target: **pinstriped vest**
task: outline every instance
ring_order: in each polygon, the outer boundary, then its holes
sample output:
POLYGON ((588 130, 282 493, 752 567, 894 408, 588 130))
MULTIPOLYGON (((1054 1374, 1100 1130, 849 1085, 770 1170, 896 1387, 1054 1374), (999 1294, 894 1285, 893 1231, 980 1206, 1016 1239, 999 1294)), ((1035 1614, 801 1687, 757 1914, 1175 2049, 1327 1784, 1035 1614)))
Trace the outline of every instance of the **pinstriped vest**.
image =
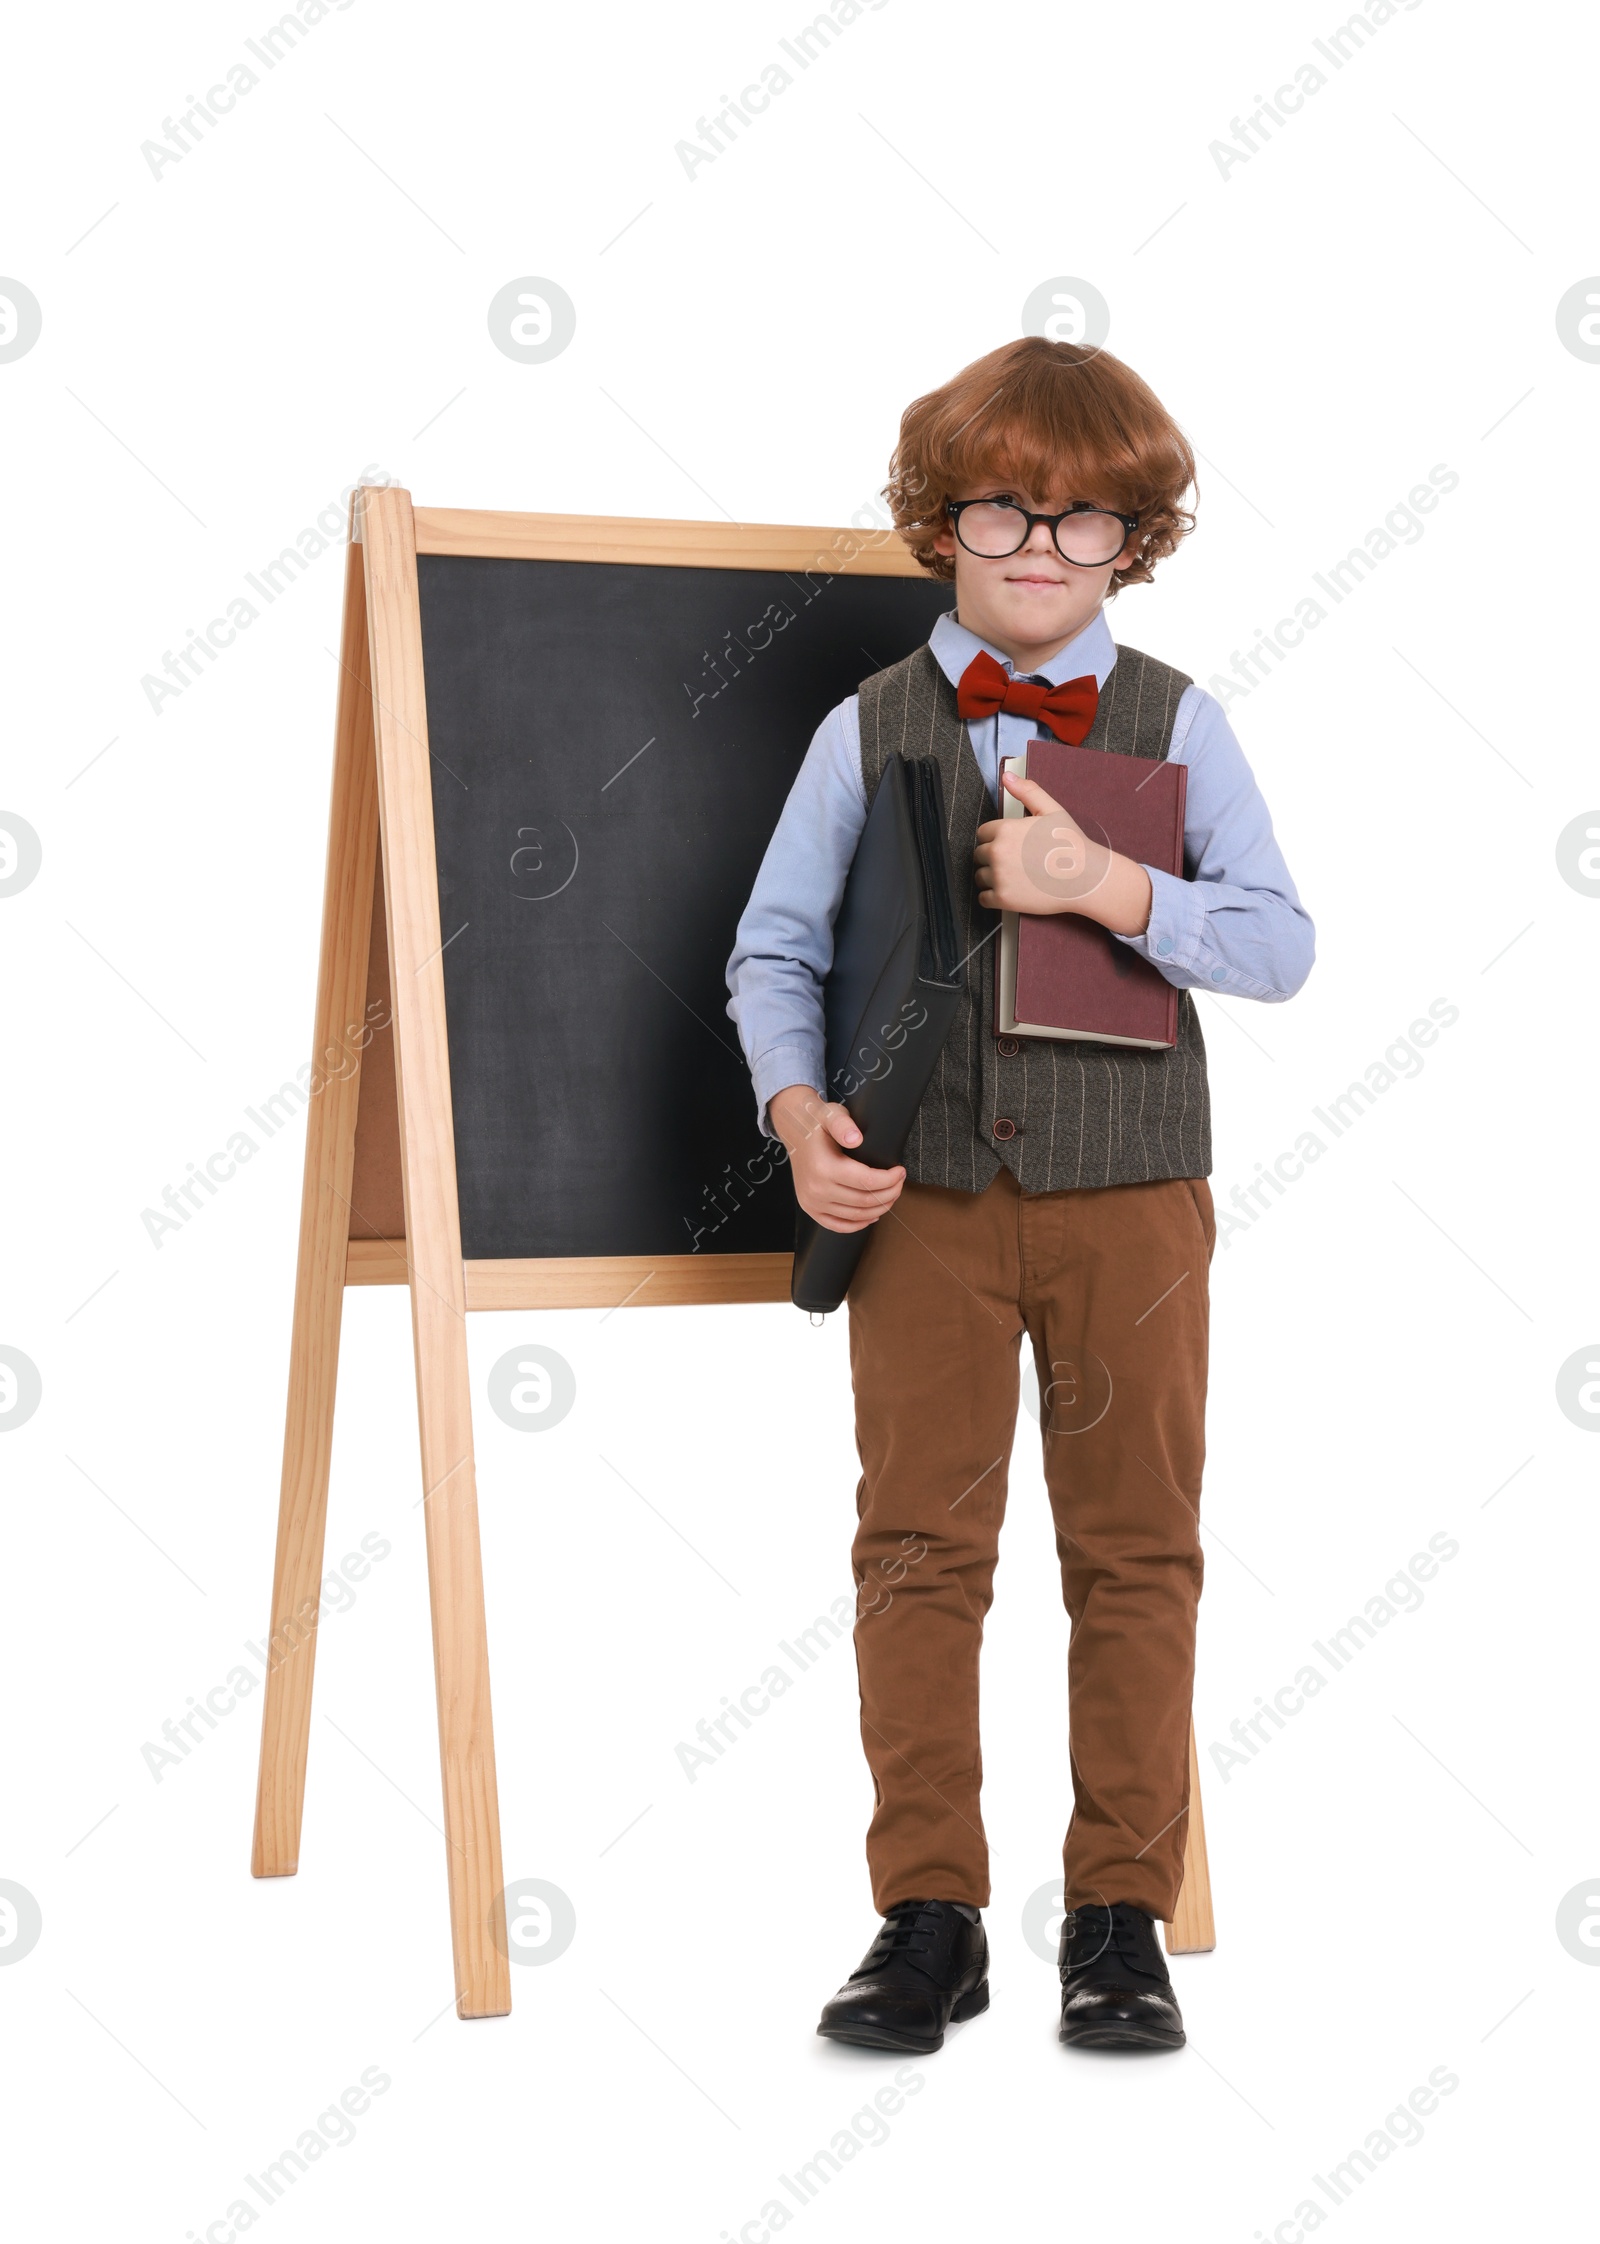
MULTIPOLYGON (((1212 1167, 1209 1100, 1204 1045, 1192 995, 1179 991, 1177 1046, 1161 1051, 1044 1039, 996 1038, 994 986, 999 914, 978 904, 971 860, 979 825, 999 815, 988 794, 950 683, 926 645, 860 685, 860 765, 869 802, 888 757, 933 754, 939 762, 947 811, 947 842, 959 945, 966 962, 965 990, 932 1080, 917 1112, 904 1159, 910 1180, 977 1193, 990 1183, 1003 1163, 1029 1193, 1209 1175, 1212 1167)), ((1084 746, 1165 760, 1186 676, 1132 648, 1120 646, 1084 746)))

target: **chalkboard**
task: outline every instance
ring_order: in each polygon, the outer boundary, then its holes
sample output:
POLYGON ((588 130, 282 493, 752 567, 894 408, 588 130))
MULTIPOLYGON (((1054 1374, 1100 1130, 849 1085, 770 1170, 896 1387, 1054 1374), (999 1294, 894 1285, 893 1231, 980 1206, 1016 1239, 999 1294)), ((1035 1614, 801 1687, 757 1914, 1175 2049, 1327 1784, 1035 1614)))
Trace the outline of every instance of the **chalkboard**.
MULTIPOLYGON (((256 1877, 289 1877, 299 1865, 315 1659, 344 1298, 347 1287, 406 1285, 411 1312, 456 2006, 461 2018, 505 2015, 512 2003, 475 1476, 469 1312, 573 1309, 789 1301, 795 1212, 787 1168, 757 1134, 752 1089, 726 1007, 725 962, 765 847, 816 724, 864 678, 921 645, 951 597, 891 534, 418 507, 392 485, 352 494, 309 1108, 252 1862, 256 1877)), ((1193 1739, 1185 1885, 1169 1948, 1214 1945, 1193 1739)), ((532 1395, 551 1354, 524 1338, 518 1369, 532 1395)))
POLYGON ((789 1251, 796 1214, 787 1169, 758 1134, 751 1083, 727 1007, 726 960, 765 848, 817 723, 863 679, 921 644, 952 598, 948 585, 909 577, 420 553, 417 562, 461 1237, 465 1259, 789 1251))

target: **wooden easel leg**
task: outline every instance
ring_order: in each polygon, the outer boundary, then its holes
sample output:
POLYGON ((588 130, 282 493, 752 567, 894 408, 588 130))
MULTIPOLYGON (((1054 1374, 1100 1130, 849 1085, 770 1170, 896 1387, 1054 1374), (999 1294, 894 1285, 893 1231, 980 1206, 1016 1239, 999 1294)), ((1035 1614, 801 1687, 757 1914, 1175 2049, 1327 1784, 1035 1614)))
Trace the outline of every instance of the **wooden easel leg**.
POLYGON ((1184 1856, 1184 1872, 1173 1921, 1165 1927, 1166 1946, 1170 1955, 1214 1950, 1216 1942, 1196 1743, 1192 1721, 1189 1738, 1190 1801, 1184 1856))
POLYGON ((313 1051, 315 1088, 309 1104, 278 1530, 271 1608, 252 1867, 256 1877, 292 1875, 297 1870, 306 1769, 348 1231, 348 1209, 359 1093, 359 1029, 363 1021, 378 820, 361 551, 352 544, 347 561, 330 828, 313 1051))
POLYGON ((407 1261, 410 1278, 457 2008, 462 2018, 503 2015, 511 2006, 467 1353, 465 1276, 460 1237, 414 527, 408 492, 389 490, 364 494, 363 523, 407 1261))
POLYGON ((511 2007, 480 1544, 478 1526, 464 1311, 441 1299, 413 1264, 411 1290, 450 1906, 459 2017, 503 2016, 511 2007))

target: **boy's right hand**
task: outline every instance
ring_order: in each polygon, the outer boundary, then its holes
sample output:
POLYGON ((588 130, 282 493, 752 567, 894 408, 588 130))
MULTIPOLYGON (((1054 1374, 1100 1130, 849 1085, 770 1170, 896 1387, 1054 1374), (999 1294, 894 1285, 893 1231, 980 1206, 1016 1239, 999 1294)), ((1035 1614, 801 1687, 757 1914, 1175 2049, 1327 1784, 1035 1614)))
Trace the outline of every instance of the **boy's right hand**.
POLYGON ((870 1226, 894 1205, 907 1178, 903 1165, 875 1170, 839 1149, 860 1145, 863 1136, 843 1105, 826 1101, 810 1085, 798 1084, 781 1089, 767 1102, 772 1129, 788 1150, 796 1196, 802 1209, 824 1228, 849 1234, 870 1226))

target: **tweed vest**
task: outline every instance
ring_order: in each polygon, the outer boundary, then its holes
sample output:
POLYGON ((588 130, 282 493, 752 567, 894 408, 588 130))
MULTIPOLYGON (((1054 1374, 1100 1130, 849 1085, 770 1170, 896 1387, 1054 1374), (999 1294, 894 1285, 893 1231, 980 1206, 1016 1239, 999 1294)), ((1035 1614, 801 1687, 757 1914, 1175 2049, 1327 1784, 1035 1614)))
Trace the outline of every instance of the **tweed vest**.
MULTIPOLYGON (((978 1193, 1005 1164, 1025 1192, 1097 1187, 1211 1173, 1211 1132, 1204 1044, 1192 995, 1180 990, 1176 1047, 1157 1051, 1088 1042, 996 1036, 994 981, 1000 915, 978 904, 972 861, 978 826, 1000 815, 987 792, 953 688, 927 645, 862 683, 859 690, 861 771, 869 802, 889 755, 935 755, 943 781, 952 890, 966 983, 953 1025, 915 1119, 904 1158, 910 1180, 978 1193)), ((1166 759, 1185 676, 1132 648, 1120 646, 1084 746, 1110 753, 1166 759)))

